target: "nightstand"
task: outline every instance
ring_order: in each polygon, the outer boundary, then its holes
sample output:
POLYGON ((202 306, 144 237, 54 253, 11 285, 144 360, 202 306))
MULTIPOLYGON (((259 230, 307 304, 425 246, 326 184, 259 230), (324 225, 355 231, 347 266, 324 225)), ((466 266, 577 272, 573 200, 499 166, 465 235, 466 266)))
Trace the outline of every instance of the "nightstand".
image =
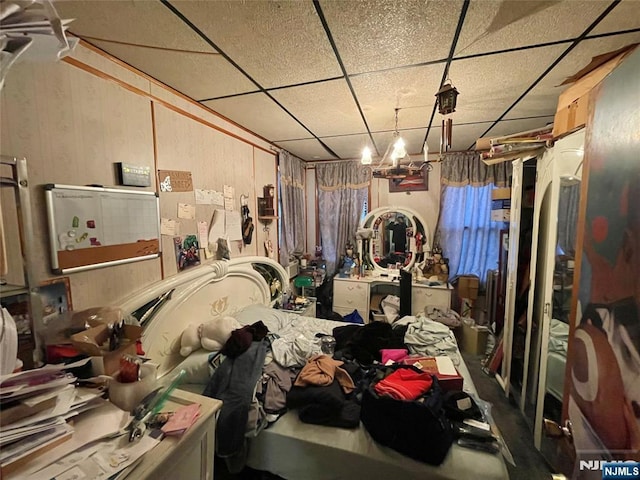
POLYGON ((299 315, 309 317, 316 317, 316 307, 317 299, 314 297, 306 297, 308 301, 308 304, 301 305, 294 309, 280 309, 281 311, 298 314, 299 315))
POLYGON ((130 474, 126 478, 139 480, 146 479, 171 478, 190 479, 195 480, 200 479, 213 480, 213 466, 215 431, 217 414, 222 405, 222 401, 177 389, 170 396, 162 411, 172 411, 179 406, 197 403, 201 405, 198 420, 181 436, 176 437, 170 436, 165 437, 159 444, 144 456, 141 462, 131 469, 130 474))

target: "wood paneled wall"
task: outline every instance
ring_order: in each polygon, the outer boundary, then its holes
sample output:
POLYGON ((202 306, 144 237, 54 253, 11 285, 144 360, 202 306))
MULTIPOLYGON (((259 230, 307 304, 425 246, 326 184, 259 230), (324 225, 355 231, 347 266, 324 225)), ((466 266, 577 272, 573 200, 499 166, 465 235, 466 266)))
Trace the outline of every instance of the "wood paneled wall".
MULTIPOLYGON (((49 255, 49 235, 47 229, 42 185, 47 183, 116 185, 115 162, 122 162, 151 167, 154 172, 160 169, 187 170, 192 172, 194 187, 221 190, 225 184, 235 187, 237 210, 241 193, 249 195, 256 227, 252 244, 239 249, 238 244, 232 245, 232 256, 264 254, 264 233, 257 219, 257 197, 262 195, 262 185, 277 182, 276 157, 268 142, 196 104, 178 93, 90 46, 81 44, 69 59, 55 63, 18 64, 12 67, 0 96, 0 154, 27 158, 35 222, 36 258, 32 259, 37 266, 39 280, 56 277, 51 273, 49 255)), ((175 257, 171 237, 163 238, 163 258, 70 274, 74 310, 108 304, 165 276, 176 274, 175 257)), ((194 192, 182 193, 161 193, 161 217, 177 218, 177 202, 195 204, 194 192)), ((15 222, 8 221, 6 227, 11 270, 9 280, 19 278, 18 245, 15 222)), ((197 205, 195 220, 181 220, 181 235, 196 233, 196 220, 210 221, 213 207, 197 205)), ((277 225, 272 225, 270 236, 277 247, 277 225)), ((3 191, 3 210, 10 205, 3 191)), ((156 191, 155 184, 148 189, 156 191)))

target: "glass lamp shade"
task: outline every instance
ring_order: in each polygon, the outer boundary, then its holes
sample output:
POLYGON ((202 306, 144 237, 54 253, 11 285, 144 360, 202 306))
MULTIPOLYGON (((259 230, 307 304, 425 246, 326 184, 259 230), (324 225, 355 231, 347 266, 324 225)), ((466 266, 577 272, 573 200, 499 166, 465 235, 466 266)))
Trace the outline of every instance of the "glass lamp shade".
POLYGON ((361 163, 361 164, 366 165, 370 165, 372 162, 372 153, 370 148, 369 147, 365 147, 362 152, 361 163))

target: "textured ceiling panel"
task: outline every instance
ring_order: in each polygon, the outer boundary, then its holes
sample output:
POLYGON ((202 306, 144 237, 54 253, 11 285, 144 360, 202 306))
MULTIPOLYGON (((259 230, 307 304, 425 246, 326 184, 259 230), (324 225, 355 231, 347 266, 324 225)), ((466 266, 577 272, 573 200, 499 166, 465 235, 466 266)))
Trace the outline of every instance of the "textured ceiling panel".
POLYGON ((631 29, 640 27, 640 3, 636 0, 624 0, 616 6, 598 26, 593 30, 592 34, 596 34, 631 29))
POLYGON ((344 79, 331 81, 279 90, 270 93, 317 136, 328 136, 344 134, 360 133, 367 132, 354 100, 344 79))
POLYGON ((564 46, 552 46, 534 50, 535 54, 527 55, 522 52, 507 53, 495 56, 456 61, 452 62, 449 73, 450 78, 460 94, 458 98, 454 122, 463 123, 492 120, 496 119, 523 93, 564 50, 564 46), (525 64, 527 68, 516 68, 525 64))
MULTIPOLYGON (((65 1, 55 2, 55 7, 62 18, 75 18, 69 29, 78 36, 86 35, 103 39, 158 47, 207 52, 212 52, 212 48, 158 1, 97 1, 92 0, 76 1, 65 1)), ((148 48, 143 50, 148 53, 148 48)))
POLYGON ((589 64, 592 57, 615 50, 632 43, 640 43, 640 32, 582 41, 526 96, 505 118, 510 119, 521 117, 551 114, 555 112, 559 95, 568 86, 560 86, 562 82, 589 64))
MULTIPOLYGON (((462 125, 454 125, 452 132, 452 145, 449 151, 463 151, 467 149, 469 145, 475 142, 480 134, 489 127, 490 123, 478 123, 480 124, 462 125)), ((431 145, 435 142, 434 152, 439 152, 439 142, 440 130, 439 128, 434 131, 430 132, 429 140, 430 152, 431 150, 431 145)))
POLYGON ((312 2, 272 1, 175 1, 171 3, 202 31, 243 69, 265 88, 293 84, 339 76, 341 72, 337 62, 312 2))
MULTIPOLYGON (((419 154, 422 152, 425 133, 426 133, 426 128, 421 128, 419 129, 405 130, 400 132, 405 142, 407 151, 410 155, 419 154)), ((383 156, 389 145, 393 140, 393 132, 385 132, 383 133, 374 133, 373 136, 375 142, 378 147, 380 155, 383 156)))
POLYGON ((371 140, 367 134, 361 134, 357 135, 352 135, 336 137, 325 137, 321 140, 343 159, 352 158, 360 158, 363 150, 365 146, 369 146, 371 149, 371 140))
POLYGON ((319 141, 314 139, 305 139, 301 140, 297 140, 276 142, 276 145, 288 151, 299 158, 305 160, 335 160, 336 158, 326 151, 319 141))
POLYGON ((255 90, 255 86, 166 8, 161 3, 148 1, 124 2, 65 1, 55 3, 60 15, 65 18, 74 18, 70 30, 75 34, 127 63, 196 100, 216 95, 228 95, 255 90))
POLYGON ((256 87, 243 75, 228 62, 218 55, 206 55, 169 51, 153 50, 117 45, 108 44, 101 42, 92 42, 97 46, 129 64, 196 100, 213 97, 255 91, 256 87))
POLYGON ((460 13, 462 0, 432 0, 426 1, 404 0, 379 0, 359 1, 321 1, 321 6, 348 74, 382 69, 447 58, 460 13))
POLYGON ((403 69, 391 71, 359 75, 351 78, 352 84, 366 117, 369 127, 372 131, 389 130, 394 129, 394 108, 399 107, 399 128, 409 128, 424 127, 428 124, 438 88, 441 80, 444 64, 403 69))
POLYGON ((266 95, 261 92, 243 96, 217 100, 202 102, 206 106, 267 139, 279 140, 309 138, 313 137, 305 129, 266 95))
POLYGON ((495 1, 472 1, 459 40, 455 56, 467 55, 566 39, 578 37, 610 3, 609 1, 596 0, 586 1, 564 0, 505 0, 501 2, 495 1))

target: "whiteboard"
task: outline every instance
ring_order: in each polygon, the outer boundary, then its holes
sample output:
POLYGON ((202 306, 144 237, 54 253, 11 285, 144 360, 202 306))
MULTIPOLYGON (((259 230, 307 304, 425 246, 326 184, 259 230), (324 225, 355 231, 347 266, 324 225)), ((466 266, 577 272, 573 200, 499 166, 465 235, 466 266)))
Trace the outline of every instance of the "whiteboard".
POLYGON ((56 273, 68 273, 159 257, 160 252, 160 230, 159 199, 155 192, 118 189, 113 188, 49 184, 44 187, 48 221, 52 269, 56 273))

